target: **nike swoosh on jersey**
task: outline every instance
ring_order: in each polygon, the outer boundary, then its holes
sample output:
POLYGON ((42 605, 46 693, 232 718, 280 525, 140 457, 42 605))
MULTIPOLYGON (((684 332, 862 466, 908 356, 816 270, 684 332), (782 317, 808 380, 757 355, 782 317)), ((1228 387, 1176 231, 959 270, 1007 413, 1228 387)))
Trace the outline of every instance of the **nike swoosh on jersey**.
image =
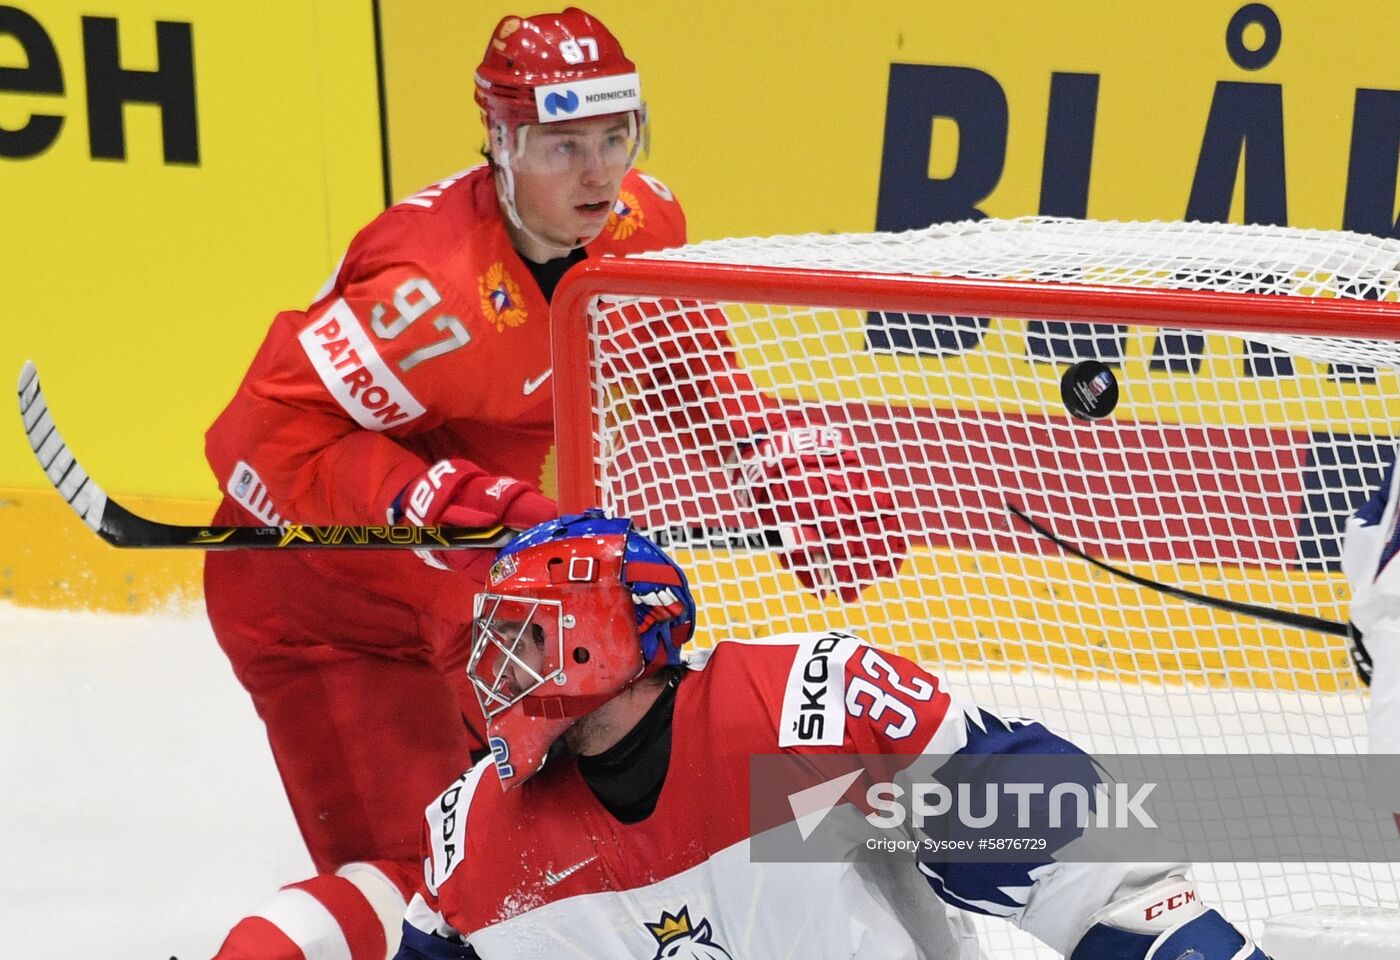
POLYGON ((545 874, 544 881, 547 886, 552 886, 561 882, 569 876, 596 860, 596 855, 557 872, 548 869, 545 874))
POLYGON ((542 374, 534 378, 528 378, 524 381, 523 388, 523 395, 530 396, 552 376, 552 368, 549 368, 542 374))

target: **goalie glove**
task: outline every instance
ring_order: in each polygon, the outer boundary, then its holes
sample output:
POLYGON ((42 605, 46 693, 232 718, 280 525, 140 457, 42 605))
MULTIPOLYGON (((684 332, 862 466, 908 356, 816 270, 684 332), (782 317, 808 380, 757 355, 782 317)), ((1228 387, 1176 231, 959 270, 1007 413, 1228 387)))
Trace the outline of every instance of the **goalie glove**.
POLYGON ((896 574, 909 545, 895 523, 895 503, 889 492, 873 488, 844 430, 830 426, 801 426, 758 435, 740 444, 727 466, 742 503, 755 508, 762 524, 779 528, 785 545, 780 558, 808 589, 822 594, 834 589, 844 601, 853 602, 865 586, 896 574))
POLYGON ((1192 883, 1183 877, 1172 876, 1146 889, 1110 904, 1091 918, 1090 925, 1068 954, 1068 960, 1269 960, 1262 950, 1216 911, 1201 904, 1192 883))
MULTIPOLYGON (((558 516, 557 505, 528 484, 510 477, 491 476, 474 464, 462 459, 444 459, 435 463, 404 487, 389 510, 389 523, 407 522, 417 526, 446 525, 469 527, 490 527, 499 525, 522 530, 558 516)), ((425 563, 438 569, 462 571, 483 584, 496 556, 495 550, 463 549, 443 551, 414 550, 425 563)))

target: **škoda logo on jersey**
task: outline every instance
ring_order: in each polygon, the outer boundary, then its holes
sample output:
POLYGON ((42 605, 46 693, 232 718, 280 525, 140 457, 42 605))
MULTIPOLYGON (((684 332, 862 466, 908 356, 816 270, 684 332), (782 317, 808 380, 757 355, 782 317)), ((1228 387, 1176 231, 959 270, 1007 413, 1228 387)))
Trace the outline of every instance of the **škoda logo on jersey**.
POLYGON ((673 915, 663 910, 661 918, 657 923, 647 923, 646 928, 656 940, 658 946, 651 960, 731 960, 730 954, 721 946, 713 942, 711 928, 707 919, 702 918, 698 926, 692 928, 687 906, 682 906, 678 914, 673 915))
POLYGON ((639 208, 636 196, 626 191, 620 191, 607 220, 606 227, 612 237, 617 240, 626 239, 642 228, 644 221, 643 211, 639 208))
POLYGON ((833 631, 803 640, 798 648, 789 672, 780 717, 779 746, 839 746, 845 741, 845 690, 846 664, 861 643, 853 636, 833 631))
POLYGON ((503 263, 499 261, 491 265, 484 274, 479 277, 478 284, 483 315, 490 322, 494 324, 498 332, 502 332, 508 327, 519 327, 525 323, 527 315, 520 286, 507 272, 503 263))

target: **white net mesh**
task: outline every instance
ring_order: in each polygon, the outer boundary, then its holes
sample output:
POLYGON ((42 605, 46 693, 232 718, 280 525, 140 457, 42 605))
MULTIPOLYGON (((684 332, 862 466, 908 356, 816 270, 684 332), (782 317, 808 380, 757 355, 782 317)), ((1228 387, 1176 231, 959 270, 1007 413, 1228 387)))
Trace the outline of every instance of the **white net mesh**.
MULTIPOLYGON (((1093 752, 1364 751, 1364 702, 1342 641, 1186 604, 1095 571, 1014 521, 1005 508, 1010 500, 1086 551, 1155 580, 1238 600, 1344 620, 1346 591, 1337 560, 1344 521, 1379 481, 1400 423, 1400 342, 1354 338, 1344 326, 1327 338, 941 314, 934 302, 924 314, 761 303, 739 283, 723 303, 699 304, 609 294, 590 311, 589 336, 595 363, 590 412, 599 503, 646 526, 753 527, 756 518, 737 503, 722 464, 730 452, 718 405, 699 401, 700 383, 677 408, 660 411, 644 397, 648 377, 611 372, 641 367, 638 343, 687 324, 667 321, 665 311, 721 310, 746 379, 736 386, 845 427, 897 502, 900 526, 915 548, 899 573, 848 604, 807 593, 769 550, 674 549, 696 586, 701 619, 699 642, 843 626, 922 662, 998 712, 1037 717, 1093 752), (1089 423, 1070 418, 1059 395, 1061 374, 1080 358, 1104 361, 1116 374, 1122 398, 1109 418, 1089 423)), ((953 224, 901 234, 784 237, 704 243, 653 255, 650 259, 834 269, 857 291, 864 272, 1251 293, 1357 301, 1400 301, 1400 243, 1338 232, 1195 224, 1125 224, 1031 219, 953 224)), ((1400 873, 1389 864, 1213 865, 1198 867, 1204 895, 1258 935, 1263 917, 1330 904, 1397 907, 1400 873)), ((990 956, 1042 956, 1029 937, 995 922, 986 933, 990 956)), ((683 336, 670 353, 716 349, 683 336)))

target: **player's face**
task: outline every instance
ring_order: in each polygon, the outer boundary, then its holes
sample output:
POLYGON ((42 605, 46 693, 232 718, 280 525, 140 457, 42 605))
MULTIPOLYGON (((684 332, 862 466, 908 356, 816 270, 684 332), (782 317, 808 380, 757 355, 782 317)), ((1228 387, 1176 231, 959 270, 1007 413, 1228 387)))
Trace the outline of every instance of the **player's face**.
POLYGON ((511 679, 515 694, 531 689, 539 683, 546 669, 545 635, 543 629, 537 624, 502 624, 502 633, 512 644, 511 679))
POLYGON ((514 167, 517 212, 526 227, 545 241, 566 249, 591 241, 602 231, 619 193, 621 182, 636 154, 635 124, 628 114, 552 124, 529 125, 521 128, 514 167))
POLYGON ((554 602, 487 594, 479 594, 473 629, 473 645, 467 668, 468 677, 476 691, 483 710, 489 718, 505 710, 557 674, 561 666, 560 605, 554 602))

